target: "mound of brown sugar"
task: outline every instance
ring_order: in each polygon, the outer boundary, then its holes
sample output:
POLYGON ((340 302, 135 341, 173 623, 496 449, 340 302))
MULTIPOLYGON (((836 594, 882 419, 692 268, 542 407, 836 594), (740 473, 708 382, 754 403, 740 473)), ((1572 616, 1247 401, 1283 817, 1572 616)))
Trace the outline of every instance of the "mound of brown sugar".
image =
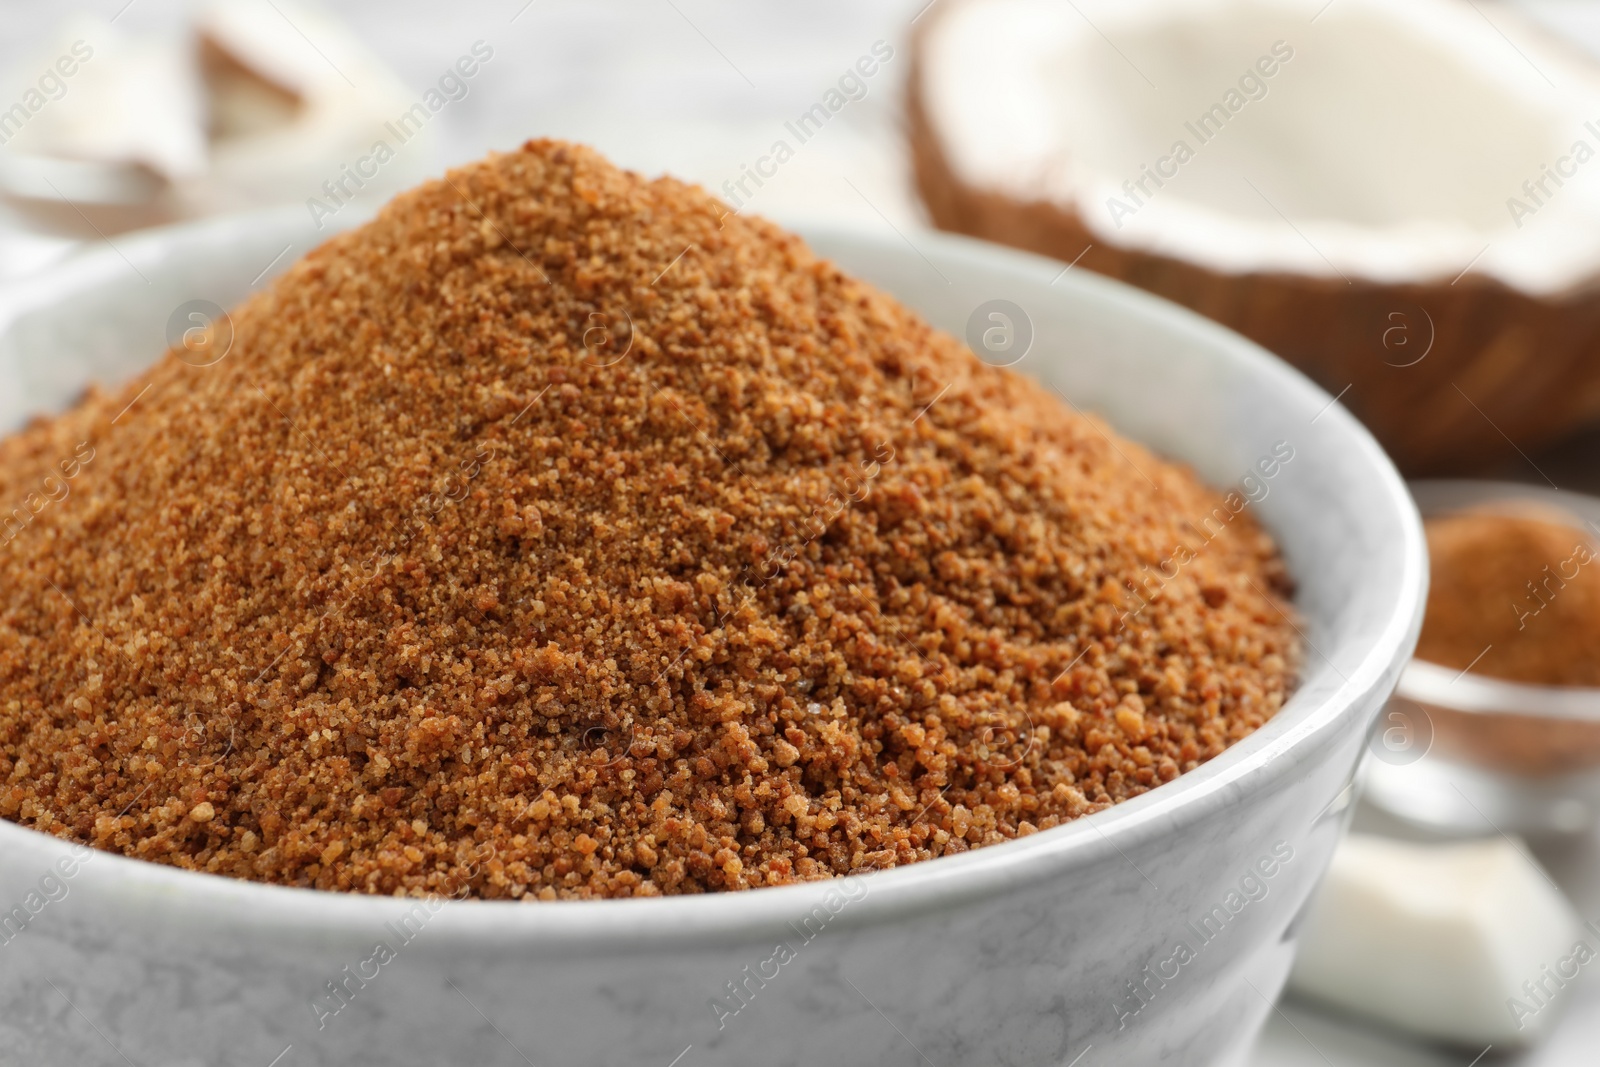
POLYGON ((1514 681, 1550 685, 1600 687, 1600 556, 1590 535, 1576 521, 1492 513, 1463 513, 1428 519, 1425 525, 1431 560, 1431 585, 1417 656, 1444 666, 1514 681))
POLYGON ((361 892, 545 898, 653 895, 772 885, 918 861, 1028 834, 1147 791, 1216 755, 1274 714, 1291 686, 1297 649, 1276 550, 1247 512, 1015 374, 993 368, 769 223, 736 216, 694 187, 622 173, 585 148, 538 141, 402 195, 368 225, 330 240, 233 313, 233 349, 215 366, 194 367, 171 355, 141 379, 0 445, 0 501, 23 501, 50 477, 67 486, 0 549, 0 814, 31 827, 135 857, 249 879, 361 892), (61 481, 80 441, 94 454, 61 481))

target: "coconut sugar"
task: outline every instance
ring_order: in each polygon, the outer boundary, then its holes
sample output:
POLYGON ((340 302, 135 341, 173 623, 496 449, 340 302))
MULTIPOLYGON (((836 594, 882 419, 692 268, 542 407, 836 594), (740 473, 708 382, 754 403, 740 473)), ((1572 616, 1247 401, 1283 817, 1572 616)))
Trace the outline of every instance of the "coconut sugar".
POLYGON ((1600 563, 1591 536, 1577 521, 1554 515, 1467 512, 1428 519, 1425 525, 1431 560, 1431 582, 1425 620, 1417 651, 1419 658, 1450 668, 1520 682, 1549 685, 1600 687, 1600 662, 1594 655, 1600 644, 1600 563))
POLYGON ((94 457, 0 549, 0 815, 35 829, 146 860, 264 882, 358 892, 542 899, 670 894, 767 886, 911 863, 1025 836, 1144 793, 1212 758, 1271 718, 1293 685, 1298 649, 1280 557, 1249 512, 1017 374, 987 366, 892 300, 815 257, 799 239, 672 180, 645 181, 578 147, 545 141, 465 167, 396 199, 371 223, 330 240, 232 313, 233 349, 216 366, 194 367, 170 354, 144 376, 0 443, 0 516, 87 446, 94 457))

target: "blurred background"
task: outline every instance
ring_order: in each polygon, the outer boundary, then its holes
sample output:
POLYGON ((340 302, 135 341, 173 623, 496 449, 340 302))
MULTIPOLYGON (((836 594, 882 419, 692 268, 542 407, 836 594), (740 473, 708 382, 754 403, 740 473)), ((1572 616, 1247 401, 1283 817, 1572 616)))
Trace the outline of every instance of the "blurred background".
MULTIPOLYGON (((791 223, 826 221, 890 232, 909 242, 934 223, 918 192, 907 131, 906 102, 915 35, 949 0, 815 0, 805 5, 699 0, 451 0, 189 3, 176 0, 45 3, 0 2, 0 292, 86 245, 101 245, 142 227, 274 205, 299 205, 343 224, 424 177, 539 135, 587 142, 630 169, 698 181, 746 210, 791 223), (794 121, 870 54, 875 72, 851 82, 850 98, 793 156, 759 181, 747 177, 794 121), (379 126, 393 134, 393 158, 372 159, 369 150, 379 126)), ((1534 782, 1534 801, 1489 780, 1468 804, 1482 819, 1429 807, 1428 790, 1461 789, 1473 774, 1434 748, 1435 720, 1417 700, 1398 702, 1373 744, 1377 777, 1354 815, 1357 831, 1400 842, 1483 840, 1537 864, 1582 921, 1600 921, 1600 840, 1589 768, 1582 784, 1534 782)), ((1585 967, 1562 985, 1559 1021, 1531 1048, 1459 1038, 1370 1013, 1335 996, 1288 993, 1253 1056, 1256 1067, 1377 1064, 1405 1067, 1499 1061, 1548 1067, 1600 1063, 1600 987, 1585 967)), ((1581 419, 1525 448, 1486 424, 1468 474, 1571 491, 1600 491, 1600 431, 1581 419)), ((1491 28, 1510 14, 1583 61, 1600 62, 1600 4, 1587 0, 1462 1, 1491 28)), ((1328 923, 1370 921, 1404 942, 1409 920, 1393 901, 1369 900, 1328 923)), ((1472 920, 1520 930, 1514 908, 1472 920)), ((1440 874, 1438 900, 1473 889, 1440 874)), ((1429 950, 1397 943, 1401 956, 1429 950)))
MULTIPOLYGON (((405 146, 389 190, 537 135, 591 143, 618 163, 648 173, 668 172, 716 188, 762 155, 789 122, 879 39, 892 44, 897 53, 868 84, 868 91, 760 190, 750 209, 783 217, 823 215, 880 227, 916 225, 919 215, 909 177, 898 109, 908 71, 907 33, 921 2, 844 3, 833 0, 801 6, 668 0, 594 3, 566 0, 335 2, 313 9, 338 19, 335 27, 312 27, 301 6, 275 5, 323 40, 324 68, 297 74, 312 90, 328 82, 335 98, 378 94, 377 113, 387 120, 407 110, 478 43, 492 55, 427 125, 428 144, 405 146), (386 74, 394 84, 375 89, 386 74)), ((171 47, 168 62, 191 48, 199 12, 201 27, 224 24, 227 4, 210 8, 177 0, 41 5, 8 0, 0 5, 7 29, 0 39, 0 81, 12 101, 77 37, 154 41, 171 47)), ((0 277, 21 274, 71 247, 58 236, 97 238, 87 219, 10 200, 0 211, 0 277)), ((308 150, 302 175, 288 175, 273 189, 210 189, 217 200, 294 203, 322 194, 321 183, 347 161, 340 144, 330 152, 308 150)), ((264 67, 274 61, 275 34, 292 62, 303 39, 281 16, 276 25, 241 27, 236 43, 264 67)), ((369 127, 358 123, 357 149, 370 145, 369 127)), ((78 84, 61 101, 74 102, 78 84)))

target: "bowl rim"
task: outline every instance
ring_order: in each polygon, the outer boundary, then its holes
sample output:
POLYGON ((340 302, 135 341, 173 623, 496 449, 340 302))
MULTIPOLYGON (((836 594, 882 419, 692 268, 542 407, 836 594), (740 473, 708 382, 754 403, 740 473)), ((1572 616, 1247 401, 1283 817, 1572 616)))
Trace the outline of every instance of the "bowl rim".
MULTIPOLYGON (((1504 715, 1540 719, 1600 723, 1600 687, 1564 686, 1515 681, 1462 669, 1458 669, 1414 656, 1402 673, 1395 695, 1435 708, 1475 715, 1504 715)), ((1534 503, 1549 512, 1563 513, 1578 522, 1573 529, 1600 536, 1600 497, 1551 486, 1492 479, 1414 479, 1407 484, 1424 519, 1497 504, 1534 503), (1584 511, 1597 518, 1585 518, 1584 511)))
POLYGON ((1396 689, 1396 696, 1438 709, 1475 715, 1508 715, 1528 718, 1600 723, 1600 687, 1558 686, 1516 682, 1449 667, 1414 657, 1406 666, 1396 689))
MULTIPOLYGON (((1075 291, 1129 320, 1153 320, 1241 361, 1285 395, 1322 412, 1317 419, 1336 426, 1355 457, 1345 462, 1366 474, 1370 500, 1384 502, 1401 531, 1400 580, 1385 589, 1391 604, 1383 628, 1368 636, 1358 664, 1338 670, 1339 686, 1321 698, 1306 697, 1304 683, 1270 721, 1199 768, 1107 810, 1000 844, 860 876, 865 892, 832 921, 844 927, 889 922, 1028 886, 1098 862, 1127 861, 1128 851, 1237 804, 1247 784, 1260 788, 1296 773, 1295 751, 1315 746, 1379 688, 1393 683, 1420 629, 1427 570, 1421 519, 1401 477, 1373 437, 1344 407, 1302 373, 1231 330, 1174 303, 1099 274, 1063 271, 1056 260, 957 235, 918 229, 914 246, 907 239, 833 225, 797 227, 807 245, 868 244, 894 255, 959 263, 1026 284, 1049 283, 1063 293, 1075 291)), ((744 892, 538 903, 441 899, 429 926, 450 932, 428 940, 493 948, 519 943, 597 951, 662 951, 760 939, 838 896, 840 879, 828 879, 744 892)), ((420 898, 379 896, 258 883, 93 850, 93 877, 77 874, 74 882, 109 899, 132 899, 181 912, 187 924, 205 919, 226 922, 234 933, 340 935, 353 929, 370 930, 415 908, 420 898)), ((0 298, 0 330, 13 294, 32 309, 72 275, 102 276, 114 257, 157 266, 170 249, 216 242, 266 226, 282 235, 307 229, 298 206, 215 218, 119 238, 116 248, 91 248, 64 259, 0 298)), ((37 857, 42 867, 84 846, 0 819, 0 855, 37 857)))

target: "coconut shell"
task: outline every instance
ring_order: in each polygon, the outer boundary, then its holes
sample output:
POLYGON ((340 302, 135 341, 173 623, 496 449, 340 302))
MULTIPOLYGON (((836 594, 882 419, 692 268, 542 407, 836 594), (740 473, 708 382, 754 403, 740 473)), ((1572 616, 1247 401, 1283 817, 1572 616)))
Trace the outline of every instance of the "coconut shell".
POLYGON ((1286 359, 1335 395, 1371 429, 1404 472, 1411 475, 1464 473, 1535 449, 1600 416, 1600 279, 1591 279, 1558 298, 1538 298, 1469 270, 1458 278, 1396 285, 1283 272, 1227 273, 1198 263, 1118 245, 1090 228, 1071 204, 1021 199, 965 183, 958 174, 928 112, 922 88, 926 59, 923 48, 931 18, 915 37, 907 98, 909 135, 916 185, 936 226, 1050 256, 1139 286, 1218 321, 1286 359))

